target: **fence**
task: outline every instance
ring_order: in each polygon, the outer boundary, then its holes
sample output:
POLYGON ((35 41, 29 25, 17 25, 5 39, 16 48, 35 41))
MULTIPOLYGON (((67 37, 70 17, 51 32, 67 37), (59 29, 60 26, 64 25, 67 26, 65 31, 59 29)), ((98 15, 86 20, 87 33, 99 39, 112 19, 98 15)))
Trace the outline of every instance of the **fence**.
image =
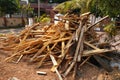
POLYGON ((22 26, 26 26, 24 25, 28 23, 28 22, 27 18, 9 18, 1 17, 0 20, 0 27, 11 27, 22 26))

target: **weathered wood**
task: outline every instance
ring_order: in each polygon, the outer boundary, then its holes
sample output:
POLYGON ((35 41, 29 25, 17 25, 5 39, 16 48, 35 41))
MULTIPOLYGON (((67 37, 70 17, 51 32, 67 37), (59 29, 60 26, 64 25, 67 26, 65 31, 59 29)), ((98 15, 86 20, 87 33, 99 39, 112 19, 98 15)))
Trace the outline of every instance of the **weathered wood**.
POLYGON ((63 38, 56 40, 50 42, 53 43, 64 41, 68 40, 72 37, 68 37, 67 38, 63 38))
POLYGON ((47 72, 40 71, 36 71, 37 74, 42 75, 47 75, 47 72))
POLYGON ((82 42, 84 34, 84 27, 85 29, 84 25, 81 30, 81 32, 78 43, 75 53, 74 58, 73 60, 76 61, 77 59, 77 57, 79 53, 79 49, 81 49, 81 44, 84 44, 82 42))
POLYGON ((50 53, 50 57, 52 61, 54 66, 57 66, 58 64, 54 57, 54 55, 53 57, 50 53))
POLYGON ((103 53, 117 51, 115 50, 102 49, 98 49, 100 50, 96 50, 84 51, 82 56, 88 56, 98 54, 103 53))
MULTIPOLYGON (((79 52, 79 50, 81 47, 82 42, 84 34, 84 27, 85 29, 84 25, 81 30, 81 33, 79 38, 77 47, 75 53, 73 60, 73 61, 64 74, 64 77, 67 76, 70 71, 71 71, 75 64, 77 60, 79 52)), ((81 57, 81 56, 80 55, 80 57, 81 57)))
POLYGON ((92 48, 97 50, 97 48, 99 51, 99 48, 98 48, 97 47, 93 45, 88 42, 84 41, 84 43, 92 48))
MULTIPOLYGON (((20 34, 21 37, 21 35, 25 35, 25 34, 28 35, 31 30, 40 25, 40 23, 38 23, 34 24, 31 28, 30 26, 28 29, 23 30, 20 34), (27 33, 28 34, 26 34, 26 33, 27 33)), ((26 37, 28 36, 24 36, 26 37)), ((24 39, 23 38, 23 40, 24 40, 24 39)))
POLYGON ((38 64, 38 68, 41 67, 41 66, 43 62, 46 58, 48 56, 51 54, 49 47, 48 45, 47 47, 48 51, 49 51, 41 60, 38 64))
POLYGON ((90 58, 91 56, 87 57, 79 66, 80 67, 84 65, 90 58))
POLYGON ((22 59, 23 55, 20 55, 20 57, 18 59, 15 63, 17 63, 22 59))
POLYGON ((97 61, 103 68, 109 72, 113 71, 112 70, 112 69, 109 64, 108 61, 103 58, 99 57, 101 56, 95 55, 94 56, 94 57, 97 61))
POLYGON ((58 71, 56 67, 57 66, 57 62, 53 56, 51 54, 50 56, 53 63, 53 65, 55 68, 55 72, 57 73, 59 80, 63 80, 62 77, 58 71))
POLYGON ((65 52, 64 47, 65 49, 65 42, 63 40, 61 43, 62 46, 61 47, 62 52, 61 50, 61 55, 58 57, 60 57, 64 56, 65 52))
POLYGON ((95 25, 104 20, 109 16, 107 16, 105 17, 100 20, 92 25, 90 23, 88 19, 89 19, 90 12, 83 14, 78 17, 79 16, 73 15, 73 14, 62 17, 63 20, 59 21, 59 23, 57 24, 52 24, 44 26, 40 26, 40 23, 38 23, 30 27, 26 27, 19 35, 7 35, 6 38, 5 38, 1 40, 0 38, 0 49, 5 50, 9 50, 13 52, 10 57, 6 58, 6 61, 12 61, 18 59, 17 63, 21 60, 22 56, 27 55, 30 60, 30 62, 37 62, 38 67, 42 66, 43 64, 45 65, 52 62, 53 64, 52 68, 51 69, 52 72, 56 72, 60 80, 63 80, 60 73, 58 72, 60 71, 63 72, 63 76, 66 77, 73 69, 73 75, 72 79, 75 79, 76 74, 77 70, 77 64, 78 62, 82 64, 79 65, 81 66, 87 62, 91 56, 94 56, 96 58, 95 54, 96 55, 98 56, 98 59, 96 59, 101 65, 102 63, 102 58, 104 58, 110 60, 108 56, 104 55, 103 53, 115 51, 116 50, 111 50, 110 48, 102 47, 102 50, 101 47, 102 45, 106 45, 108 44, 99 43, 99 38, 102 36, 98 36, 94 30, 95 25), (69 21, 69 25, 66 26, 65 22, 68 21, 69 21), (84 58, 85 56, 86 58, 85 60, 84 58), (19 58, 17 57, 20 56, 19 58), (81 60, 82 57, 83 59, 81 60))
MULTIPOLYGON (((65 47, 64 46, 65 51, 64 52, 64 56, 63 54, 61 58, 57 60, 58 64, 57 69, 63 60, 69 49, 69 47, 70 47, 75 34, 74 32, 72 36, 70 40, 69 38, 69 40, 65 47)), ((55 70, 55 68, 52 68, 51 71, 54 72, 55 70)))
POLYGON ((60 74, 56 68, 55 69, 55 70, 58 76, 59 80, 63 80, 62 76, 60 74))
POLYGON ((43 62, 47 57, 48 55, 49 57, 49 51, 41 60, 38 64, 38 68, 40 68, 43 62))
POLYGON ((31 63, 36 57, 42 53, 44 49, 48 46, 48 44, 52 43, 50 42, 60 33, 56 33, 48 42, 44 43, 44 46, 39 50, 38 51, 30 60, 31 63))
POLYGON ((86 31, 87 31, 93 27, 97 24, 109 17, 110 16, 106 16, 104 17, 92 25, 88 27, 86 31))
POLYGON ((82 57, 81 55, 82 55, 84 48, 83 50, 84 46, 84 43, 83 45, 84 39, 84 35, 82 39, 80 46, 81 45, 78 52, 77 62, 80 62, 82 57))
POLYGON ((75 63, 74 72, 73 70, 72 80, 76 80, 76 75, 78 67, 77 63, 76 65, 75 63))
POLYGON ((76 31, 75 40, 78 41, 80 34, 82 27, 82 22, 80 22, 80 23, 77 30, 76 31))

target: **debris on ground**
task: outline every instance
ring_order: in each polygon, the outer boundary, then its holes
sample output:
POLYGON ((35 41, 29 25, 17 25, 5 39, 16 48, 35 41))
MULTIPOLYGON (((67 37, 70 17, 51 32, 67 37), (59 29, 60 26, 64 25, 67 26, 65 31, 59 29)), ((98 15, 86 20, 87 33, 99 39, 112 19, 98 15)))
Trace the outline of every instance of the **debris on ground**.
POLYGON ((12 53, 12 55, 11 55, 5 59, 5 61, 10 62, 19 63, 19 62, 24 56, 29 58, 29 63, 36 63, 38 68, 49 65, 51 63, 54 65, 52 66, 51 67, 51 71, 56 73, 58 76, 59 80, 63 80, 64 77, 68 77, 67 76, 71 71, 73 74, 72 76, 73 80, 77 77, 76 76, 78 68, 85 64, 86 63, 92 64, 89 60, 93 59, 93 63, 95 59, 104 69, 108 71, 112 71, 112 69, 109 63, 112 59, 108 54, 114 53, 117 50, 111 48, 111 44, 108 42, 100 42, 101 35, 98 36, 97 32, 93 29, 96 27, 94 26, 109 17, 107 16, 106 16, 100 20, 93 24, 90 24, 89 19, 89 17, 90 13, 86 13, 84 14, 83 14, 79 17, 72 15, 73 16, 65 15, 63 18, 58 24, 52 24, 44 26, 40 26, 42 25, 39 23, 37 23, 30 27, 27 27, 23 30, 18 35, 14 34, 9 34, 4 37, 2 36, 0 39, 0 50, 11 51, 12 53), (69 21, 69 23, 66 23, 66 21, 69 21))
POLYGON ((15 77, 13 77, 8 79, 9 80, 21 80, 15 77))
POLYGON ((47 75, 47 73, 45 72, 40 71, 36 71, 37 74, 42 75, 47 75))

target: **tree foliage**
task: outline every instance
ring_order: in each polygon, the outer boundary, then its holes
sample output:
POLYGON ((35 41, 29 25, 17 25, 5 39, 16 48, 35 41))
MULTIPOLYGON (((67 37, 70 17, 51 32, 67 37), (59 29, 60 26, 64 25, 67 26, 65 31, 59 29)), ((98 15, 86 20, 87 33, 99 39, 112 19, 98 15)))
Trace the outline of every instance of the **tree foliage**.
POLYGON ((19 9, 19 0, 0 0, 0 10, 1 14, 12 14, 18 11, 19 9))
POLYGON ((72 1, 67 1, 60 4, 54 8, 54 9, 59 11, 63 13, 65 13, 69 11, 70 10, 72 10, 76 8, 80 8, 81 9, 81 13, 84 13, 89 11, 97 16, 102 16, 109 15, 111 17, 115 17, 119 15, 120 15, 120 5, 119 7, 120 3, 120 0, 70 0, 72 1))
POLYGON ((26 15, 31 17, 33 14, 33 8, 31 8, 30 4, 25 4, 27 5, 21 5, 19 8, 19 9, 22 14, 26 14, 26 15))
POLYGON ((90 0, 70 0, 72 1, 67 1, 60 4, 55 7, 54 10, 57 10, 61 12, 61 13, 65 13, 71 11, 75 9, 81 9, 81 11, 79 12, 83 13, 88 12, 88 8, 87 4, 88 4, 90 0))
POLYGON ((91 0, 89 8, 92 13, 93 13, 97 16, 102 16, 109 15, 111 17, 118 17, 116 16, 120 15, 120 5, 119 7, 120 3, 120 0, 91 0))

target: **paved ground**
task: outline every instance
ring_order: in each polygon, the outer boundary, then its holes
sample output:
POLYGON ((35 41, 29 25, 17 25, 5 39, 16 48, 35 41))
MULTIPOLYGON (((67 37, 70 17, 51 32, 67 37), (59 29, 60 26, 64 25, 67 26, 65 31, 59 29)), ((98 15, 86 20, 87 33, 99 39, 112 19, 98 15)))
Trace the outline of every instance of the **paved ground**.
POLYGON ((12 28, 4 29, 0 29, 0 33, 18 33, 23 29, 25 28, 23 27, 21 28, 12 28))

